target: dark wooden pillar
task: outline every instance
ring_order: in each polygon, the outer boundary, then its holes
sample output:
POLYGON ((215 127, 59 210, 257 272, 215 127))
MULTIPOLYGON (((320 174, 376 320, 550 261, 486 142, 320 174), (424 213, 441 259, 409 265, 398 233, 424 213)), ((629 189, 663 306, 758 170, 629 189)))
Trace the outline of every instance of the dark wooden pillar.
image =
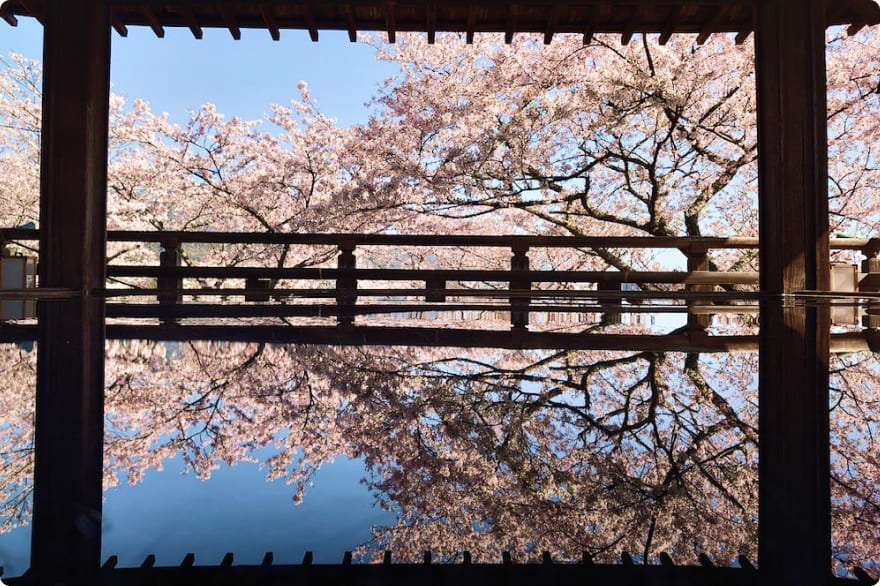
POLYGON ((824 21, 825 2, 821 0, 769 0, 757 3, 756 56, 758 119, 760 278, 762 292, 785 293, 800 290, 826 290, 830 287, 828 202, 827 195, 827 132, 824 21))
POLYGON ((829 275, 824 19, 824 0, 769 0, 757 4, 756 57, 759 161, 760 281, 765 297, 761 312, 759 395, 760 460, 759 467, 759 565, 762 584, 801 586, 827 584, 831 578, 828 397, 829 317, 827 309, 796 307, 782 296, 793 291, 830 288, 829 275))
POLYGON ((39 306, 38 363, 36 403, 34 510, 31 565, 40 584, 94 584, 100 562, 101 536, 104 341, 104 302, 90 291, 104 286, 110 42, 109 10, 106 0, 51 0, 45 4, 44 35, 44 71, 40 219, 40 286, 71 288, 82 292, 75 300, 43 302, 39 306))

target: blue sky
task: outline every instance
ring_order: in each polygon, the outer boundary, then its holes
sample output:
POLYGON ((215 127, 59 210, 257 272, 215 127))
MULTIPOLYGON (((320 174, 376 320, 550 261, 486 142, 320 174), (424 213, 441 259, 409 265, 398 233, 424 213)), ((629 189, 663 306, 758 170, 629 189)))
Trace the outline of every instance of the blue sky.
MULTIPOLYGON (((249 120, 262 118, 271 103, 286 103, 300 95, 296 84, 305 79, 324 114, 337 118, 342 125, 365 121, 368 111, 363 105, 375 92, 382 80, 396 71, 391 64, 376 62, 374 48, 364 43, 350 43, 345 32, 321 32, 319 43, 311 43, 307 31, 281 31, 281 41, 272 41, 266 30, 242 30, 242 40, 234 41, 226 29, 205 29, 203 40, 195 40, 187 28, 166 28, 165 39, 157 39, 148 27, 130 27, 127 39, 112 32, 112 80, 114 92, 127 97, 147 99, 156 112, 168 112, 172 120, 183 121, 188 109, 196 109, 203 103, 212 101, 226 116, 239 116, 249 120)), ((16 52, 34 59, 42 59, 42 28, 34 19, 22 18, 14 28, 0 21, 0 53, 16 52)))

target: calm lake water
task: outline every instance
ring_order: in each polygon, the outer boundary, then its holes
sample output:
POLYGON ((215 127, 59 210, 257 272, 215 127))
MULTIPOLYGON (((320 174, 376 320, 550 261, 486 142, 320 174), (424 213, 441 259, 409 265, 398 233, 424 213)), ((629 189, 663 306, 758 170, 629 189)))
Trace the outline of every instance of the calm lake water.
MULTIPOLYGON (((659 552, 669 552, 678 563, 694 563, 701 552, 726 565, 742 554, 757 559, 758 501, 758 317, 748 309, 699 318, 706 331, 694 328, 696 317, 660 310, 616 315, 547 312, 531 317, 531 330, 572 334, 574 348, 512 349, 409 346, 342 346, 220 342, 108 341, 106 357, 104 556, 119 555, 119 566, 138 566, 146 555, 155 553, 158 565, 176 565, 190 551, 198 564, 217 564, 228 550, 238 563, 258 563, 271 550, 276 563, 299 563, 305 551, 314 551, 316 562, 338 563, 346 550, 369 562, 391 549, 396 559, 418 561, 427 549, 439 560, 456 561, 466 549, 476 561, 495 562, 508 550, 516 561, 539 560, 544 549, 560 560, 578 560, 586 550, 598 561, 618 561, 623 550, 655 560, 659 552), (606 336, 612 349, 589 349, 595 336, 606 336), (668 335, 670 350, 657 346, 658 335, 668 335)), ((830 392, 834 556, 841 562, 875 567, 880 557, 880 374, 875 332, 855 326, 832 326, 830 392)), ((7 576, 20 575, 28 566, 36 350, 32 344, 0 344, 0 441, 2 445, 0 562, 7 576)), ((506 330, 486 313, 398 315, 392 319, 422 323, 428 319, 460 327, 506 330)), ((378 328, 392 318, 376 318, 378 328)))

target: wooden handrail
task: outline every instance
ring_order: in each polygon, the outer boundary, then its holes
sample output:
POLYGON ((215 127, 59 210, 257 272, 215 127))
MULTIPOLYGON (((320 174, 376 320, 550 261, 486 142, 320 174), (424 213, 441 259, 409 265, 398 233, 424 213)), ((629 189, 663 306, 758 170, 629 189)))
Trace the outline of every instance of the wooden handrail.
MULTIPOLYGON (((343 242, 358 246, 403 246, 532 248, 537 247, 566 248, 658 248, 681 249, 697 245, 713 249, 750 249, 759 247, 758 237, 665 237, 643 236, 542 236, 520 235, 461 235, 318 233, 305 234, 285 233, 163 231, 123 231, 111 230, 106 233, 109 242, 146 242, 157 243, 170 239, 185 243, 325 245, 338 245, 343 242)), ((835 250, 860 250, 880 245, 880 238, 830 238, 830 247, 835 250)), ((4 240, 34 241, 39 239, 39 229, 0 229, 4 240)))

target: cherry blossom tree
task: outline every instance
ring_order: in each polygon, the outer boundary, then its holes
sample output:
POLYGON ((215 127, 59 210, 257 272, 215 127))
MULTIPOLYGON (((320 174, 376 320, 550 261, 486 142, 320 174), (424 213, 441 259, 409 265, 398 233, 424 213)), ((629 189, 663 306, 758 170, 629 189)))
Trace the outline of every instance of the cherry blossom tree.
MULTIPOLYGON (((394 46, 377 46, 381 57, 400 64, 400 73, 375 100, 381 113, 360 131, 368 152, 379 153, 359 172, 365 179, 395 177, 384 186, 393 190, 402 216, 418 224, 426 214, 447 221, 443 226, 477 226, 483 231, 568 235, 728 236, 757 234, 756 123, 752 45, 737 46, 731 37, 715 34, 706 45, 695 45, 692 37, 681 34, 662 47, 650 37, 638 38, 623 48, 616 38, 600 39, 585 47, 577 37, 561 37, 547 47, 523 35, 509 48, 498 37, 484 36, 466 48, 456 36, 441 37, 431 46, 420 36, 408 36, 394 46)), ((877 30, 847 39, 841 31, 828 35, 829 91, 830 206, 833 231, 856 235, 877 234, 878 165, 876 143, 880 113, 877 30)), ((626 269, 650 266, 650 260, 625 251, 593 250, 578 255, 569 262, 626 269)), ((715 260, 734 269, 754 264, 752 254, 718 254, 715 260)))
POLYGON ((39 195, 39 130, 41 122, 41 93, 40 68, 38 64, 13 54, 8 59, 0 55, 0 170, 0 226, 9 227, 38 221, 39 195))

